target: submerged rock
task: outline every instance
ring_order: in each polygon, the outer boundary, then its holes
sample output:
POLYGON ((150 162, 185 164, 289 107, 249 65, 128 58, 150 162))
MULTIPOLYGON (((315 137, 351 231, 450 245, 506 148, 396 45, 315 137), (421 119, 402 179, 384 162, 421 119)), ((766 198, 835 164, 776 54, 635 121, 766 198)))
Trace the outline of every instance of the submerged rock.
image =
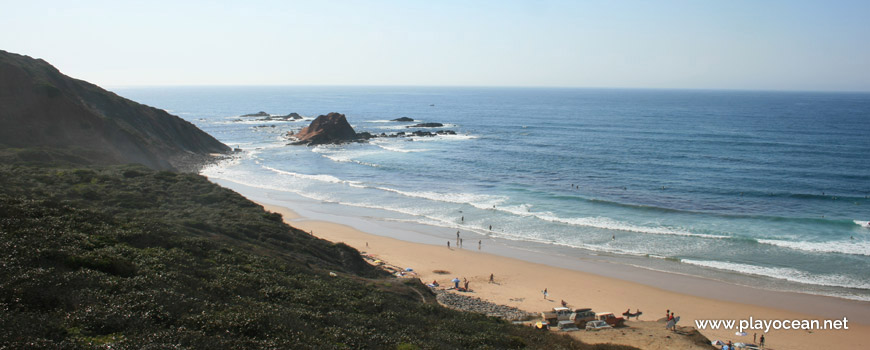
POLYGON ((270 116, 269 114, 263 111, 260 111, 260 112, 249 114, 242 115, 241 117, 266 117, 270 116))
POLYGON ((432 128, 437 127, 441 127, 445 126, 441 123, 419 123, 421 124, 410 125, 412 126, 407 126, 408 128, 421 127, 432 128))
POLYGON ((285 116, 280 116, 276 118, 287 119, 291 119, 296 120, 303 119, 303 117, 297 113, 293 112, 285 116))

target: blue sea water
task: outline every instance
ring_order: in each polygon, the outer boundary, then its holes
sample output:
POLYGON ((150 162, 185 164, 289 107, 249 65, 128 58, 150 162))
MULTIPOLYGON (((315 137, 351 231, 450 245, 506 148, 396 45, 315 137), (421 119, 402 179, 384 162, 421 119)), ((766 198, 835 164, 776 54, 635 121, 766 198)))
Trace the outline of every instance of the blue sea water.
POLYGON ((701 275, 751 276, 747 283, 870 301, 870 229, 866 227, 870 209, 870 94, 844 93, 593 89, 384 87, 175 87, 114 89, 118 94, 168 111, 190 121, 228 145, 245 150, 237 159, 204 170, 207 176, 336 204, 347 209, 368 208, 389 219, 448 228, 516 242, 572 249, 644 260, 640 265, 701 275), (286 133, 304 128, 315 116, 330 112, 344 113, 357 132, 385 133, 420 130, 390 119, 406 116, 422 122, 440 122, 458 135, 405 138, 381 138, 365 143, 310 147, 287 145, 286 133), (294 111, 306 117, 303 121, 259 121, 239 115, 261 111, 281 116, 294 111))

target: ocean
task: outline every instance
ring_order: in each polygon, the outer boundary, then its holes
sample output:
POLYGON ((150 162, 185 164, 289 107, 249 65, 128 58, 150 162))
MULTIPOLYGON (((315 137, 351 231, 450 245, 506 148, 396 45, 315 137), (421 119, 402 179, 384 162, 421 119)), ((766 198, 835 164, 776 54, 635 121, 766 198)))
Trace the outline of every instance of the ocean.
POLYGON ((870 93, 851 93, 602 89, 395 87, 150 87, 113 89, 117 94, 167 111, 188 120, 226 144, 243 150, 236 158, 202 170, 204 175, 269 191, 273 198, 302 198, 323 207, 333 215, 431 228, 431 234, 449 240, 454 231, 548 254, 548 250, 598 256, 614 263, 698 276, 764 288, 834 296, 847 299, 870 300, 870 227, 870 168, 870 93), (452 130, 458 134, 429 137, 377 138, 365 143, 309 147, 287 145, 286 133, 306 126, 315 116, 331 112, 343 113, 357 132, 381 133, 452 130), (280 116, 295 112, 307 117, 299 121, 260 121, 241 115, 261 111, 280 116), (445 124, 440 128, 408 128, 411 123, 389 121, 401 117, 445 124))

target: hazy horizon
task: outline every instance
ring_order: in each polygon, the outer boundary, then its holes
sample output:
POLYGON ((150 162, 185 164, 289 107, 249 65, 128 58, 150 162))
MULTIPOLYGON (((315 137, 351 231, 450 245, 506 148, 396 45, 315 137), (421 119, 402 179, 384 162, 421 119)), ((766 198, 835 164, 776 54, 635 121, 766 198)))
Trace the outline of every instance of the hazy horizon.
POLYGON ((49 1, 21 3, 3 0, 0 16, 0 49, 44 59, 69 76, 112 87, 181 86, 384 86, 581 88, 870 92, 870 21, 865 20, 870 3, 855 1, 814 2, 810 1, 739 1, 719 2, 668 1, 649 3, 640 1, 575 3, 570 1, 398 3, 386 2, 303 2, 257 1, 243 5, 233 3, 156 1, 136 4, 95 1, 74 3, 49 1))

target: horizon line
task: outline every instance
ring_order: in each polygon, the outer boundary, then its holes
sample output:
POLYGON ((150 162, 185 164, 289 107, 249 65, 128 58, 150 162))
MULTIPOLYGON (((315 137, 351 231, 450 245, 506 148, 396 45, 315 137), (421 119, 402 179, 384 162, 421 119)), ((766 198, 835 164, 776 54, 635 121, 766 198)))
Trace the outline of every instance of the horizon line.
POLYGON ((795 89, 763 89, 741 88, 682 88, 660 87, 603 87, 581 86, 557 86, 535 85, 530 86, 516 85, 422 85, 388 84, 379 85, 373 84, 146 84, 138 85, 132 84, 130 85, 105 85, 104 88, 109 89, 118 88, 122 89, 127 88, 198 88, 259 87, 297 87, 320 88, 430 88, 503 89, 561 89, 568 90, 572 89, 583 90, 647 90, 680 91, 759 92, 817 93, 837 93, 870 94, 870 90, 817 90, 795 89))

